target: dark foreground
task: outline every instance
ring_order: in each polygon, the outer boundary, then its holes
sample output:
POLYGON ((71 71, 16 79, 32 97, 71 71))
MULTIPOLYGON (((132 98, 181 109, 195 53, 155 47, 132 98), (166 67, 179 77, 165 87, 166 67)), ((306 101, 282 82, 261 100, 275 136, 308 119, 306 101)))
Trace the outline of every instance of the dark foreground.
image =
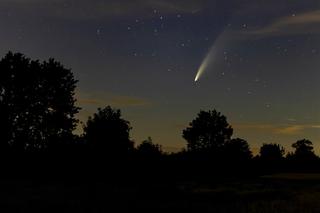
POLYGON ((139 181, 129 184, 118 184, 115 182, 99 180, 86 182, 85 180, 75 182, 71 180, 67 181, 35 181, 31 179, 22 180, 18 178, 14 179, 2 179, 0 183, 0 212, 250 212, 254 213, 273 212, 279 212, 283 213, 290 212, 320 212, 320 175, 316 174, 276 174, 278 175, 265 176, 256 178, 240 180, 227 180, 213 181, 216 183, 200 183, 192 182, 158 183, 143 181, 143 184, 139 181))

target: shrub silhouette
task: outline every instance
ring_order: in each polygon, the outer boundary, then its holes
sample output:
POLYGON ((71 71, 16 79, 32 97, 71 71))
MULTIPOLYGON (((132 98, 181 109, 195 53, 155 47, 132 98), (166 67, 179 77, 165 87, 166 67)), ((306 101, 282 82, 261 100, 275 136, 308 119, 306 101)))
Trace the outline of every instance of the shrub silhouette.
POLYGON ((247 161, 251 159, 252 157, 252 153, 250 150, 248 142, 244 140, 239 138, 234 138, 236 139, 232 139, 225 144, 224 147, 224 154, 227 159, 227 160, 236 162, 241 161, 247 161))
POLYGON ((53 59, 49 59, 48 61, 40 62, 36 60, 32 60, 19 53, 14 54, 10 52, 0 61, 0 125, 1 130, 0 137, 1 146, 7 148, 10 146, 17 150, 37 150, 46 148, 48 145, 57 143, 72 138, 72 131, 75 129, 77 121, 74 115, 80 110, 75 105, 75 100, 74 96, 77 81, 75 80, 71 71, 53 59))
POLYGON ((136 151, 139 157, 146 158, 158 158, 163 154, 161 146, 157 144, 154 144, 151 137, 148 137, 148 139, 144 140, 142 143, 137 146, 136 151))
POLYGON ((272 143, 268 144, 263 144, 261 148, 260 149, 260 153, 259 157, 261 160, 268 161, 274 161, 274 162, 282 160, 284 157, 285 152, 284 148, 281 145, 277 144, 272 143))

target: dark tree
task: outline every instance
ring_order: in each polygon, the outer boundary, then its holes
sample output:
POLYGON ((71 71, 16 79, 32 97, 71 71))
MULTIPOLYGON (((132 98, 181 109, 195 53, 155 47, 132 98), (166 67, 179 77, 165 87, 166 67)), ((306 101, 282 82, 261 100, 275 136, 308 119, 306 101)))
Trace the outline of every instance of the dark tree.
POLYGON ((76 85, 77 82, 69 69, 65 69, 61 64, 53 59, 49 59, 49 61, 41 62, 32 60, 19 53, 14 54, 10 52, 0 61, 0 123, 1 133, 0 137, 2 147, 12 146, 17 150, 38 150, 46 147, 50 144, 57 143, 72 137, 72 131, 75 129, 77 121, 74 116, 80 109, 74 105, 76 101, 74 97, 76 85))
POLYGON ((148 139, 143 141, 142 143, 138 145, 136 150, 138 155, 145 158, 156 158, 162 155, 162 149, 160 145, 156 144, 153 143, 151 137, 148 137, 148 139))
POLYGON ((233 129, 228 123, 225 116, 215 110, 211 111, 201 111, 195 119, 189 124, 190 126, 183 131, 183 138, 187 141, 187 145, 188 151, 193 152, 214 152, 220 150, 227 141, 229 141, 233 133, 233 129))
POLYGON ((250 150, 250 148, 248 142, 244 140, 239 138, 235 138, 225 143, 224 150, 225 155, 229 160, 244 161, 250 160, 252 157, 252 153, 250 150))
POLYGON ((312 142, 310 140, 302 139, 303 140, 299 140, 293 144, 292 145, 292 146, 295 150, 293 154, 291 154, 291 157, 298 160, 312 160, 317 159, 317 157, 314 152, 313 149, 314 149, 313 146, 312 142))
POLYGON ((285 153, 285 149, 280 145, 278 144, 269 143, 271 144, 263 144, 261 148, 260 149, 260 154, 259 158, 262 160, 271 161, 278 161, 283 159, 285 153))
POLYGON ((121 111, 117 109, 112 109, 109 105, 103 109, 99 108, 97 113, 94 114, 93 117, 89 117, 88 121, 84 127, 84 139, 88 144, 94 152, 97 152, 107 157, 112 156, 117 156, 121 157, 127 154, 133 150, 133 142, 129 139, 129 135, 131 128, 129 122, 121 118, 121 111))

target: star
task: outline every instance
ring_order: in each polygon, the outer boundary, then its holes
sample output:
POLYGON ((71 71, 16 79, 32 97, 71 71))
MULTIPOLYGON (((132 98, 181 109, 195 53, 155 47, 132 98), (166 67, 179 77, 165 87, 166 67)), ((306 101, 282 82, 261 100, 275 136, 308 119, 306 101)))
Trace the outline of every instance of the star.
POLYGON ((265 106, 266 108, 270 108, 271 106, 271 104, 270 103, 266 103, 265 106))

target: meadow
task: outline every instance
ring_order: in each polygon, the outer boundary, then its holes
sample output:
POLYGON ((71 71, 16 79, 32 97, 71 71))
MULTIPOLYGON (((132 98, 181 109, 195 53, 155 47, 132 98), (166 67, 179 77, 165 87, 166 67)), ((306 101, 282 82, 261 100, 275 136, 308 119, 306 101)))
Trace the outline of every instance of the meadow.
POLYGON ((170 183, 153 182, 141 184, 139 181, 129 184, 118 184, 114 182, 100 180, 95 182, 82 180, 77 182, 53 181, 37 181, 35 182, 31 179, 10 179, 0 181, 0 212, 7 212, 119 212, 230 212, 237 212, 260 213, 274 212, 289 213, 302 212, 306 213, 311 212, 320 212, 320 205, 319 201, 320 193, 320 174, 282 174, 257 177, 248 179, 238 179, 230 178, 213 182, 185 181, 170 183))

